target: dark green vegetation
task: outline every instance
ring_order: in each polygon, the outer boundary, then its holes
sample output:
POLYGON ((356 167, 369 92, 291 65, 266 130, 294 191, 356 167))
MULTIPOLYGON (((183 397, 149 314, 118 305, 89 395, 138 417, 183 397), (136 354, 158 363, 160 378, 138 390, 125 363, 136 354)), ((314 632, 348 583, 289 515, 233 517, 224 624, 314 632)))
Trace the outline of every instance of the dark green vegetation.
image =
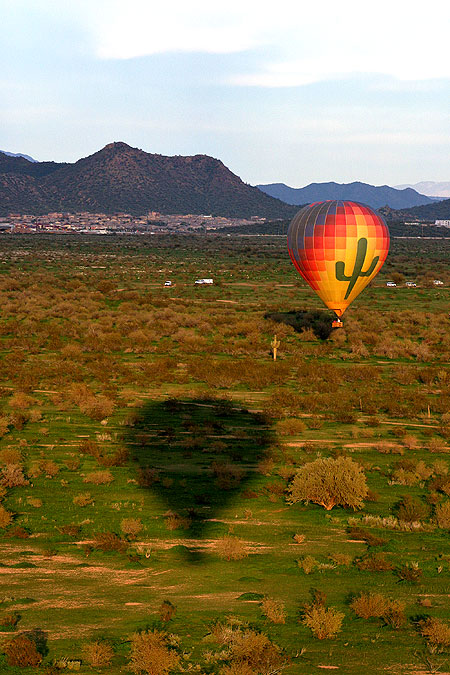
POLYGON ((38 214, 59 211, 116 213, 123 212, 140 215, 150 212, 206 214, 241 217, 262 216, 273 218, 293 216, 295 208, 265 194, 256 188, 246 184, 220 161, 206 155, 168 157, 161 155, 147 153, 124 143, 111 143, 99 151, 72 164, 49 162, 30 162, 21 157, 13 157, 0 153, 0 216, 12 212, 38 214))
POLYGON ((450 427, 449 242, 395 240, 384 270, 344 315, 345 328, 319 339, 313 330, 322 304, 298 277, 279 237, 143 237, 125 238, 6 236, 0 238, 0 384, 1 556, 0 625, 5 652, 0 658, 0 672, 11 675, 24 672, 18 661, 43 674, 78 667, 81 674, 107 673, 147 672, 158 654, 159 672, 237 675, 276 672, 310 675, 326 665, 351 675, 369 672, 413 673, 444 672, 450 644, 448 623, 450 583, 450 427), (320 458, 349 457, 363 469, 369 491, 360 510, 287 502, 288 488, 299 468, 320 458), (309 320, 299 332, 285 321, 288 312, 309 320), (276 363, 271 359, 270 343, 275 333, 281 342, 276 363), (194 287, 196 277, 215 277, 213 287, 194 287), (394 275, 399 285, 389 290, 383 284, 394 275), (418 282, 417 288, 405 288, 405 279, 418 282), (445 281, 443 289, 432 286, 435 278, 445 281))

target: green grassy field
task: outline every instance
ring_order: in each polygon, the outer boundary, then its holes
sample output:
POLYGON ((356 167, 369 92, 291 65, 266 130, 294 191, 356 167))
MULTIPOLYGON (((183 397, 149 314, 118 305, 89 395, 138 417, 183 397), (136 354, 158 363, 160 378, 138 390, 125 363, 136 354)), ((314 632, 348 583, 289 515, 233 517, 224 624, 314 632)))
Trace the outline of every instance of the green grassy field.
MULTIPOLYGON (((430 616, 448 623, 450 588, 450 521, 441 516, 450 497, 450 429, 449 244, 444 241, 393 240, 386 268, 345 314, 345 327, 322 340, 308 326, 299 333, 284 323, 264 318, 267 313, 323 309, 319 300, 299 278, 288 257, 284 239, 276 237, 5 237, 0 237, 0 486, 0 627, 2 644, 22 634, 38 639, 43 659, 36 672, 49 673, 76 669, 83 675, 128 673, 131 636, 142 629, 164 631, 180 663, 169 672, 306 674, 328 669, 351 675, 371 672, 409 674, 449 671, 450 627, 438 644, 424 638, 423 624, 430 616), (315 503, 287 503, 287 489, 298 468, 321 457, 349 457, 363 467, 370 492, 361 510, 325 509, 315 503), (242 665, 223 633, 265 635, 277 648, 277 666, 242 665), (343 613, 342 625, 333 638, 317 639, 301 618, 319 590, 321 604, 343 613), (359 618, 350 604, 362 592, 379 593, 402 604, 398 626, 383 617, 359 618), (98 639, 113 647, 112 659, 103 669, 91 664, 85 647, 98 639), (393 273, 418 282, 418 288, 385 288, 393 273), (264 597, 278 603, 282 617, 279 624, 263 613, 264 597), (161 603, 168 600, 177 610, 169 622, 161 619, 161 603), (269 346, 275 333, 280 340, 279 359, 274 363, 269 346), (214 287, 194 287, 195 278, 214 276, 214 287), (442 289, 432 286, 435 278, 445 281, 442 289)), ((11 675, 27 670, 7 663, 7 654, 0 656, 0 672, 11 675)))

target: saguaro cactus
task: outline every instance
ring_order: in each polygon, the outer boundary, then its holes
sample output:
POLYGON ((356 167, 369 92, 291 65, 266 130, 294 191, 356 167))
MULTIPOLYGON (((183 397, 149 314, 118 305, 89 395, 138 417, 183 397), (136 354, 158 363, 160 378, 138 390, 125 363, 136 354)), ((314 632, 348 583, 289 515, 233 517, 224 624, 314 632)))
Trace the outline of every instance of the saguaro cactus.
POLYGON ((277 358, 277 351, 280 346, 280 341, 278 340, 276 335, 275 334, 271 344, 273 354, 273 358, 275 362, 277 358))
POLYGON ((336 279, 339 281, 350 281, 344 298, 347 299, 354 287, 359 277, 367 277, 372 274, 379 260, 379 256, 374 257, 368 269, 363 272, 362 269, 364 265, 367 252, 367 245, 368 243, 366 238, 359 238, 357 246, 357 250, 354 268, 351 275, 347 276, 345 273, 345 263, 341 261, 336 262, 335 269, 336 279))

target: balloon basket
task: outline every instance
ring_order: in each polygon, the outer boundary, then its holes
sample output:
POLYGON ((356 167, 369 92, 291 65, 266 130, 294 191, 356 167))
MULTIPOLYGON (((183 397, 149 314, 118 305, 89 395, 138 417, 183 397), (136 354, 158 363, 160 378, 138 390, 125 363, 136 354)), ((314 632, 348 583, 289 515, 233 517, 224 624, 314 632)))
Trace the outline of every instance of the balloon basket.
POLYGON ((332 328, 343 328, 343 322, 339 319, 335 319, 337 320, 333 320, 332 324, 332 328))

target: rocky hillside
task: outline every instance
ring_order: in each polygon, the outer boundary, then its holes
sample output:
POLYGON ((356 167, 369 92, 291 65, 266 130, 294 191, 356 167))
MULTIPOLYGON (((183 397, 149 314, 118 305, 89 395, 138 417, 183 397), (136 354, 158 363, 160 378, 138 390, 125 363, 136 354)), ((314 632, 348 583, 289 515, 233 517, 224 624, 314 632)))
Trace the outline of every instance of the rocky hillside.
POLYGON ((127 212, 137 214, 153 211, 164 213, 199 213, 239 217, 262 216, 273 218, 288 217, 294 214, 296 209, 246 184, 220 161, 205 155, 169 157, 145 152, 119 142, 109 144, 99 151, 72 164, 59 164, 51 162, 33 163, 19 157, 0 155, 0 213, 4 215, 11 212, 43 213, 53 211, 127 212))

